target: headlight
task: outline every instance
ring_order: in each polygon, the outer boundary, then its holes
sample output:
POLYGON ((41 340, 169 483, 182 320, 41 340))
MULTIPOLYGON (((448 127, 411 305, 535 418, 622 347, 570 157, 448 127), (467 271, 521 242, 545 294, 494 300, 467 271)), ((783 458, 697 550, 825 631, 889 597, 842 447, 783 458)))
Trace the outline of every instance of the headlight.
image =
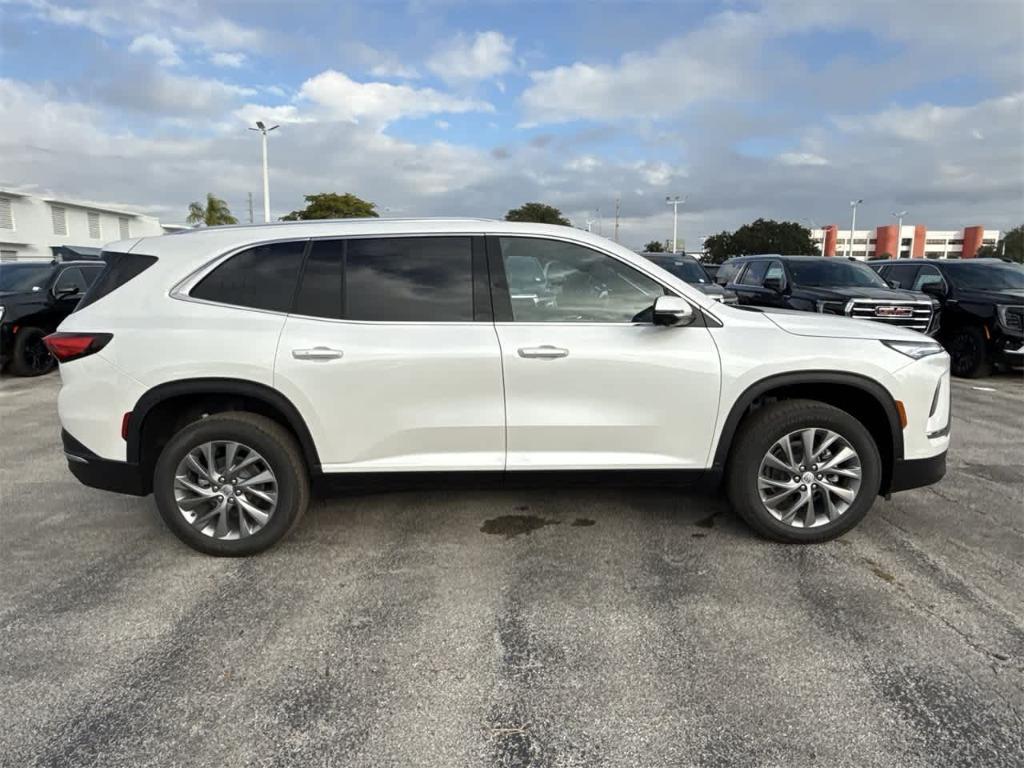
MULTIPOLYGON (((1024 332, 1024 306, 1016 305, 996 305, 999 326, 1000 325, 1007 330, 1019 333, 1024 332)), ((2 309, 0 309, 0 314, 2 314, 2 309)))
POLYGON ((840 301, 816 301, 817 313, 825 313, 841 315, 845 315, 845 303, 840 301))
POLYGON ((0 305, 0 321, 2 321, 4 313, 4 306, 0 305))
POLYGON ((914 359, 920 359, 925 357, 943 352, 943 347, 938 343, 931 341, 881 340, 881 343, 894 350, 914 359))

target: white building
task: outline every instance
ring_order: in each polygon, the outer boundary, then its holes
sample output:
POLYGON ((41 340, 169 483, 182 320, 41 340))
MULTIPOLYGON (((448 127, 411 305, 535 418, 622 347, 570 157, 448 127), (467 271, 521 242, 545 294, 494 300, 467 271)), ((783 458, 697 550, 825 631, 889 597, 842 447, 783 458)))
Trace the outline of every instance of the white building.
POLYGON ((159 235, 165 233, 159 221, 153 217, 101 204, 54 197, 47 197, 16 191, 0 190, 0 259, 7 260, 27 258, 51 258, 53 246, 101 247, 106 243, 132 237, 159 235))
POLYGON ((845 257, 848 253, 859 260, 889 254, 895 258, 973 258, 980 247, 998 245, 1000 237, 1000 230, 991 230, 978 226, 971 226, 958 230, 931 230, 922 225, 903 225, 897 238, 897 224, 890 224, 871 229, 855 230, 850 243, 850 230, 837 229, 834 225, 811 230, 811 238, 824 255, 845 257))

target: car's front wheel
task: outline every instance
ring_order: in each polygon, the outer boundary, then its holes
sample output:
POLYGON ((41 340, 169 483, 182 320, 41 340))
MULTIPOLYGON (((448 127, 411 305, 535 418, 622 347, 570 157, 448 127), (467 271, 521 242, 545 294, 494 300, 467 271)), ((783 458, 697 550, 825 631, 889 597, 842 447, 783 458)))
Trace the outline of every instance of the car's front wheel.
POLYGON ((991 361, 988 352, 988 344, 983 330, 976 326, 965 326, 949 336, 946 346, 951 358, 951 372, 956 376, 966 378, 976 378, 985 376, 991 373, 991 361))
POLYGON ((257 553, 277 543, 296 525, 308 504, 309 480, 300 449, 292 435, 277 423, 265 417, 245 412, 229 412, 210 416, 189 424, 174 435, 161 452, 154 471, 154 493, 161 516, 170 529, 186 544, 206 554, 222 556, 243 556, 257 553))
POLYGON ((877 446, 868 430, 852 415, 828 404, 809 400, 787 400, 766 405, 747 418, 737 432, 727 474, 727 490, 734 509, 758 533, 779 541, 802 543, 821 542, 837 537, 854 527, 865 515, 877 496, 881 480, 881 462, 877 446))

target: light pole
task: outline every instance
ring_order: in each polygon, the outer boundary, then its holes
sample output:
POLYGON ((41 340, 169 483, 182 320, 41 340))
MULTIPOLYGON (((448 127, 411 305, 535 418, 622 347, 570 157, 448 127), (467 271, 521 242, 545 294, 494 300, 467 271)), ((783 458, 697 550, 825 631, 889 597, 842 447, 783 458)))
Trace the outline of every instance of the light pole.
POLYGON ((903 217, 907 214, 906 210, 898 212, 893 212, 890 214, 898 220, 897 227, 897 251, 895 255, 897 259, 902 258, 902 225, 903 217))
POLYGON ((262 161, 263 183, 264 213, 264 217, 265 223, 269 223, 270 218, 269 184, 267 150, 267 134, 271 131, 276 129, 280 126, 276 125, 268 128, 262 121, 257 121, 255 128, 249 128, 249 130, 260 132, 262 141, 262 161))
POLYGON ((672 250, 674 254, 677 250, 678 230, 678 206, 686 203, 686 197, 676 196, 666 196, 666 204, 673 206, 673 227, 672 250))
POLYGON ((858 205, 862 203, 864 199, 859 199, 849 202, 852 209, 852 215, 851 228, 847 242, 847 258, 852 258, 852 248, 855 230, 857 209, 858 205))

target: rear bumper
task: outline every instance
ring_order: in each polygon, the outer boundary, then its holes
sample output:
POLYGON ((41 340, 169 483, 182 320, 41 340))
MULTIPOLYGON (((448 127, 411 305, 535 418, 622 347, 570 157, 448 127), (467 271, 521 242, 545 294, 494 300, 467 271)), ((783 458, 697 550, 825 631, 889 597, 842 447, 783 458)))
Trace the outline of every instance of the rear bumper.
POLYGON ((893 470, 892 478, 888 492, 897 492, 930 485, 938 482, 946 473, 946 451, 935 456, 922 459, 901 459, 896 461, 893 470))
POLYGON ((142 496, 148 495, 151 491, 150 483, 138 464, 110 460, 99 457, 78 441, 65 430, 61 430, 61 436, 69 470, 84 485, 102 490, 129 495, 142 496))

